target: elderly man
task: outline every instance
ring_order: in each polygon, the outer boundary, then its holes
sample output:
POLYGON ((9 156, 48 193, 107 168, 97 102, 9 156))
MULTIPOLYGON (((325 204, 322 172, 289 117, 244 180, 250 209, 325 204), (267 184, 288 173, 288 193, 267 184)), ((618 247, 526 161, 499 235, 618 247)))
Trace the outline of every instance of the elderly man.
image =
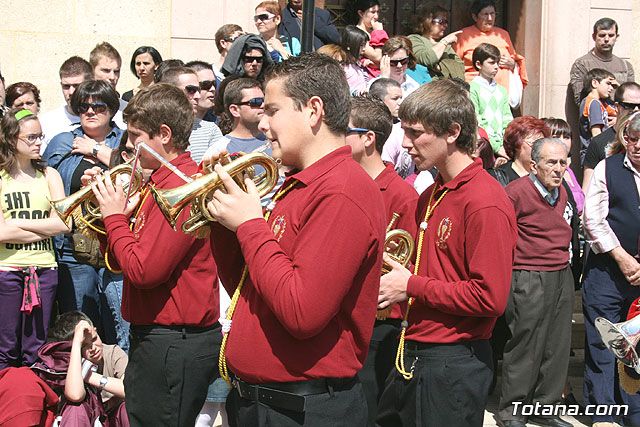
MULTIPOLYGON (((499 408, 499 419, 504 427, 525 427, 526 416, 522 415, 522 406, 531 404, 552 405, 560 402, 569 360, 573 295, 573 277, 569 266, 570 256, 569 248, 572 236, 571 219, 575 213, 562 182, 567 166, 567 148, 561 140, 554 138, 543 138, 535 141, 531 150, 531 173, 512 182, 505 189, 515 209, 518 227, 518 237, 513 268, 510 294, 505 313, 505 319, 511 335, 505 346, 503 362, 502 390, 499 408)), ((542 417, 533 415, 528 420, 543 425, 568 427, 572 425, 556 417, 542 417)))
POLYGON ((622 83, 635 80, 634 70, 631 64, 627 61, 614 55, 613 48, 619 36, 618 31, 618 25, 615 20, 608 18, 601 18, 594 24, 592 37, 595 43, 595 47, 586 54, 576 60, 572 66, 570 74, 570 82, 573 92, 574 100, 576 105, 580 105, 581 100, 580 95, 583 88, 583 80, 588 71, 595 68, 601 68, 613 73, 618 83, 622 83))
MULTIPOLYGON (((585 234, 592 250, 585 264, 583 288, 583 307, 586 333, 584 388, 584 400, 586 405, 605 404, 628 404, 628 411, 622 418, 621 425, 640 425, 640 394, 628 395, 619 388, 614 356, 607 350, 594 327, 596 317, 603 317, 614 323, 624 321, 631 303, 640 296, 640 264, 638 260, 640 225, 639 197, 640 183, 640 115, 635 115, 623 133, 628 147, 626 151, 607 158, 596 166, 587 190, 584 211, 585 234)), ((613 417, 606 415, 593 415, 593 422, 599 426, 613 426, 613 417)))

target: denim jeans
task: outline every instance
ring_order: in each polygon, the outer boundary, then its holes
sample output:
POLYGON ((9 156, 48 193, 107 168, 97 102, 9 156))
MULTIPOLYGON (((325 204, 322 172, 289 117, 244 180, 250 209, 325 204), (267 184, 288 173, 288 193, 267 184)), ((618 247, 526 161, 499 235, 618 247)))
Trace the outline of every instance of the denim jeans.
POLYGON ((127 353, 129 350, 129 322, 123 319, 121 312, 123 285, 123 275, 120 273, 114 273, 107 269, 105 269, 103 274, 101 292, 104 296, 110 316, 107 316, 107 310, 103 310, 103 318, 105 318, 105 329, 107 329, 107 325, 111 324, 113 329, 110 332, 105 330, 106 336, 110 335, 115 337, 115 343, 127 353))
POLYGON ((89 316, 95 327, 97 327, 101 336, 103 332, 100 305, 100 300, 98 291, 102 280, 102 271, 89 265, 79 264, 72 255, 71 252, 63 249, 58 254, 59 265, 58 274, 58 298, 59 308, 61 313, 77 310, 82 312, 89 316))

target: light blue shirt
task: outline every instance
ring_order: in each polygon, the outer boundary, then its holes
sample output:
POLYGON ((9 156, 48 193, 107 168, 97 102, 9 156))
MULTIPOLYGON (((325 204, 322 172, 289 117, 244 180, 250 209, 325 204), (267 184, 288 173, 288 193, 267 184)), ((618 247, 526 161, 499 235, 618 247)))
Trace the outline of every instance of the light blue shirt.
POLYGON ((545 187, 543 185, 532 172, 531 174, 530 172, 529 177, 533 182, 535 187, 550 205, 553 206, 555 205, 559 196, 559 191, 557 187, 551 192, 545 187))

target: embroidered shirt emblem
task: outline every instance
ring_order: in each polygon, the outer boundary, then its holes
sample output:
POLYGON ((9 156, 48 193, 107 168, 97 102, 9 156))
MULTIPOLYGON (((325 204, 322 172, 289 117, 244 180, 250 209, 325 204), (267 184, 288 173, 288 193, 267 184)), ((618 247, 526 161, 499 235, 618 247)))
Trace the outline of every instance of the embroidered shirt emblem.
POLYGON ((278 242, 279 242, 282 236, 285 231, 287 223, 285 218, 284 215, 277 215, 272 223, 271 230, 275 237, 278 242))
POLYGON ((452 223, 449 217, 444 217, 441 221, 438 227, 437 232, 437 236, 436 245, 441 249, 446 249, 447 247, 446 241, 450 236, 452 228, 452 223))
POLYGON ((136 239, 140 239, 140 231, 144 228, 145 224, 146 216, 144 212, 140 212, 137 217, 135 223, 133 232, 136 239))

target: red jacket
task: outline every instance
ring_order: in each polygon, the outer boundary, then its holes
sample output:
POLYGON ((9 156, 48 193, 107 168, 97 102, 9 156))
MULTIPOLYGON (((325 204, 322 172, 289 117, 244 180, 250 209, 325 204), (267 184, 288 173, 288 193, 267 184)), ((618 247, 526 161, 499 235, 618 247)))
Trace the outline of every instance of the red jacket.
MULTIPOLYGON (((481 159, 477 159, 443 187, 440 175, 436 179, 437 190, 433 198, 432 206, 445 189, 450 189, 435 209, 425 232, 419 269, 408 281, 407 295, 416 298, 408 318, 409 325, 406 338, 420 342, 445 343, 468 341, 489 338, 496 319, 504 312, 510 288, 511 274, 517 234, 515 214, 512 206, 500 184, 483 169, 481 159)), ((417 224, 423 222, 433 185, 420 196, 416 216, 417 224)))
POLYGON ((268 222, 263 219, 253 219, 242 224, 235 235, 214 225, 216 236, 212 241, 221 279, 230 294, 236 289, 245 259, 249 270, 233 319, 226 354, 230 369, 240 378, 250 383, 285 382, 317 378, 354 376, 360 369, 365 359, 374 324, 381 269, 385 222, 384 208, 380 192, 374 182, 351 156, 349 147, 341 147, 306 168, 288 177, 281 188, 285 188, 297 178, 298 183, 277 202, 268 222))
MULTIPOLYGON (((143 194, 144 200, 138 213, 133 232, 129 228, 129 220, 123 215, 110 215, 104 221, 107 231, 110 264, 122 269, 124 277, 122 308, 123 317, 134 325, 182 325, 202 327, 212 326, 219 319, 219 295, 216 266, 212 254, 209 239, 197 239, 182 232, 179 227, 189 214, 188 207, 183 211, 176 226, 178 231, 174 231, 162 214, 152 196, 143 194)), ((184 184, 182 179, 163 166, 152 174, 150 182, 158 188, 174 188, 184 184)), ((183 153, 170 163, 189 176, 194 175, 197 169, 196 163, 192 161, 189 153, 183 153)))

